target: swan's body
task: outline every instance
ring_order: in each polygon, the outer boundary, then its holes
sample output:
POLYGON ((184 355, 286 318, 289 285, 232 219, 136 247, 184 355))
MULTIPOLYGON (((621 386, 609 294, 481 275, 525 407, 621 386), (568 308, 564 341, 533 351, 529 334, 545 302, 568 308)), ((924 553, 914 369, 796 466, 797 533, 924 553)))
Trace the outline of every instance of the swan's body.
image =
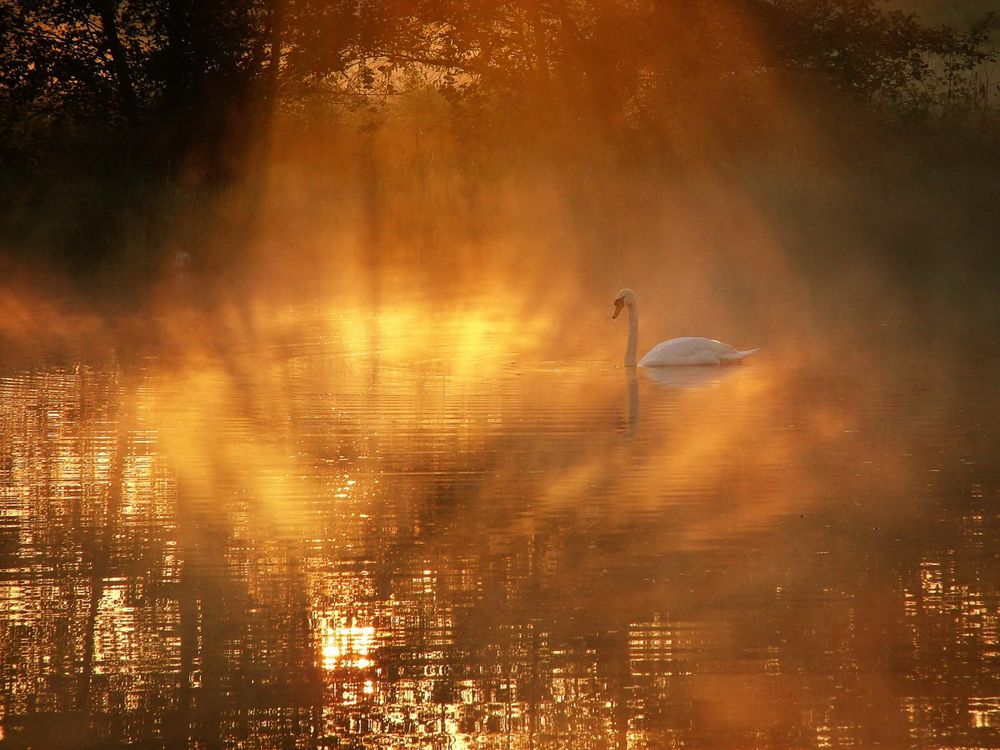
POLYGON ((716 340, 699 337, 682 337, 664 341, 654 346, 638 363, 641 367, 653 367, 683 365, 715 365, 739 362, 754 351, 739 351, 728 345, 716 340))
MULTIPOLYGON (((645 368, 670 366, 701 365, 718 365, 739 363, 758 349, 740 351, 720 341, 699 337, 680 337, 661 342, 648 351, 637 364, 645 368)), ((636 367, 636 353, 638 330, 638 317, 635 293, 630 289, 622 289, 615 301, 615 311, 612 317, 616 318, 623 308, 628 308, 629 326, 629 338, 624 363, 628 367, 636 367)))

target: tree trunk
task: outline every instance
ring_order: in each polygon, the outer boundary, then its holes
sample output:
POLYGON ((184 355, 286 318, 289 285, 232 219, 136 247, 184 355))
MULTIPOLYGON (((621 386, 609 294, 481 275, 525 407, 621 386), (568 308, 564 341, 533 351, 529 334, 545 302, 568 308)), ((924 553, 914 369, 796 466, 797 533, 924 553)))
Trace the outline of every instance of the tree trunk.
POLYGON ((139 109, 126 52, 120 38, 117 21, 117 3, 113 0, 101 0, 98 4, 98 10, 107 48, 110 53, 113 73, 117 84, 122 104, 122 112, 131 127, 136 127, 139 109))
POLYGON ((283 35, 285 22, 285 0, 270 0, 270 25, 269 58, 268 67, 266 75, 266 86, 264 95, 268 117, 272 114, 275 108, 277 100, 283 35))

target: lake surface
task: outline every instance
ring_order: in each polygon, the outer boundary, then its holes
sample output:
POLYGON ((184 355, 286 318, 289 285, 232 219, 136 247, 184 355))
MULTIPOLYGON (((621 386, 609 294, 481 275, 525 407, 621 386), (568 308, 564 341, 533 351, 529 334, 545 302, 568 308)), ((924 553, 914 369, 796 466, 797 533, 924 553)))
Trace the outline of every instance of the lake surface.
POLYGON ((214 336, 196 319, 171 321, 153 345, 86 358, 38 358, 0 369, 0 718, 5 747, 278 748, 1000 748, 1000 431, 996 352, 945 350, 801 358, 790 348, 765 349, 741 367, 625 372, 616 359, 625 334, 616 328, 614 358, 541 357, 545 329, 495 311, 424 317, 410 312, 304 314, 286 310, 258 319, 234 317, 214 336))

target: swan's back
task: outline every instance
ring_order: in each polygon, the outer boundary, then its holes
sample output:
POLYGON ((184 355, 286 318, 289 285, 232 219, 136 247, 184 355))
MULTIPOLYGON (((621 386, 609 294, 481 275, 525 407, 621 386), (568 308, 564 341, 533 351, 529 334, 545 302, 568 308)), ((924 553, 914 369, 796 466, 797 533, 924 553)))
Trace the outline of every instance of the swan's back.
POLYGON ((699 337, 679 337, 662 342, 653 347, 639 362, 639 366, 650 367, 684 365, 714 365, 739 362, 757 350, 740 351, 720 341, 699 337))

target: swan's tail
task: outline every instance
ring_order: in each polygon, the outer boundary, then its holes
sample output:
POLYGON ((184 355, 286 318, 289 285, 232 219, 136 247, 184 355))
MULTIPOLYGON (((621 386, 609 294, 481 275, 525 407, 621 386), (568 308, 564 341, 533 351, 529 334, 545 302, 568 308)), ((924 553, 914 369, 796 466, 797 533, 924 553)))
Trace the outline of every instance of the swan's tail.
POLYGON ((753 349, 741 351, 736 351, 725 357, 725 362, 739 363, 749 356, 760 350, 760 348, 753 348, 753 349))

